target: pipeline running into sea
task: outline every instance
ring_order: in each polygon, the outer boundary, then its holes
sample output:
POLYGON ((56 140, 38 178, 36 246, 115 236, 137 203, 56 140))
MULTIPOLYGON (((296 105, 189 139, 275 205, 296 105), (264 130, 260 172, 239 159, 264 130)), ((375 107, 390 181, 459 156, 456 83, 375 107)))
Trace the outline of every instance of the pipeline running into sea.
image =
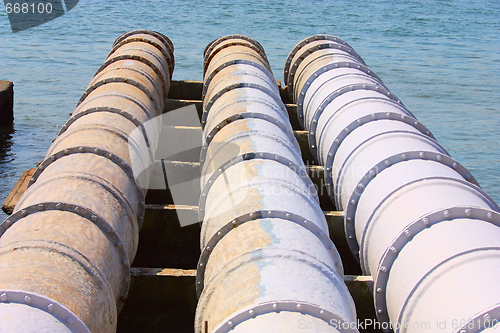
POLYGON ((195 322, 195 332, 294 332, 300 319, 325 327, 327 332, 357 332, 356 328, 340 329, 340 323, 350 327, 357 320, 354 303, 343 280, 343 269, 339 255, 328 235, 328 226, 319 204, 316 189, 308 175, 284 105, 280 98, 278 86, 261 45, 253 39, 240 35, 230 35, 215 40, 207 46, 204 57, 203 124, 203 145, 200 158, 202 191, 199 206, 200 220, 203 220, 200 243, 202 253, 198 264, 196 285, 199 298, 195 322))
POLYGON ((439 331, 438 323, 449 323, 442 331, 463 333, 489 330, 500 318, 500 285, 497 280, 500 273, 500 219, 499 208, 487 194, 483 192, 470 172, 450 156, 429 131, 384 84, 348 43, 333 35, 319 34, 307 38, 298 43, 290 53, 285 63, 284 80, 291 98, 296 103, 299 122, 309 132, 309 143, 312 154, 325 170, 325 181, 330 197, 338 209, 345 211, 345 227, 346 237, 353 254, 358 259, 364 274, 373 276, 374 281, 373 296, 379 321, 387 324, 385 331, 406 332, 439 331), (422 327, 414 323, 428 323, 429 327, 422 327))
POLYGON ((126 300, 129 286, 130 265, 136 254, 139 232, 144 216, 145 195, 161 127, 158 123, 169 88, 174 65, 173 46, 168 38, 157 32, 146 30, 135 30, 119 36, 105 62, 99 69, 78 103, 77 107, 49 149, 44 160, 38 167, 26 191, 17 204, 12 215, 0 224, 0 321, 3 332, 116 332, 118 313, 126 300))

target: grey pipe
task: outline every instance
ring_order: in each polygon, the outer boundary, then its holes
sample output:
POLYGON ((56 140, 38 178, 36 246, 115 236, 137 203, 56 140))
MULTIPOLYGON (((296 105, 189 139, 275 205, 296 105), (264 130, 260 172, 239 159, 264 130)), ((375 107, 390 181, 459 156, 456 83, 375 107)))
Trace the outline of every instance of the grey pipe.
POLYGON ((500 219, 499 208, 479 187, 474 177, 439 145, 430 132, 404 106, 401 102, 364 63, 360 58, 344 60, 356 54, 334 36, 317 35, 300 42, 289 55, 285 68, 285 76, 292 97, 297 104, 299 120, 309 132, 310 146, 314 156, 325 168, 325 180, 331 197, 338 209, 345 210, 345 223, 346 237, 353 253, 360 261, 363 273, 373 275, 375 307, 384 331, 407 332, 421 332, 426 330, 452 332, 479 332, 500 320, 500 288, 494 279, 477 279, 496 276, 500 262, 500 219), (307 45, 325 43, 317 40, 337 41, 342 48, 333 52, 307 45))
POLYGON ((201 184, 202 192, 199 205, 199 216, 203 221, 200 244, 202 251, 197 272, 197 289, 199 297, 195 325, 195 332, 243 332, 284 331, 291 332, 299 330, 301 322, 323 327, 325 332, 358 332, 352 325, 356 320, 354 304, 343 281, 343 270, 339 255, 328 235, 328 226, 319 204, 316 189, 308 176, 284 106, 279 97, 279 91, 260 44, 245 36, 233 35, 216 40, 207 47, 205 54, 204 116, 204 143, 200 160, 202 164, 201 184))
POLYGON ((10 331, 65 332, 116 332, 117 315, 126 300, 129 282, 129 268, 137 250, 138 234, 144 215, 144 198, 154 151, 157 144, 160 128, 154 119, 161 114, 164 98, 168 92, 173 64, 172 46, 166 37, 155 32, 141 30, 128 33, 118 38, 112 51, 81 98, 75 111, 49 149, 44 160, 37 169, 28 188, 15 207, 14 213, 0 225, 0 323, 10 331), (138 175, 136 167, 146 171, 138 175))

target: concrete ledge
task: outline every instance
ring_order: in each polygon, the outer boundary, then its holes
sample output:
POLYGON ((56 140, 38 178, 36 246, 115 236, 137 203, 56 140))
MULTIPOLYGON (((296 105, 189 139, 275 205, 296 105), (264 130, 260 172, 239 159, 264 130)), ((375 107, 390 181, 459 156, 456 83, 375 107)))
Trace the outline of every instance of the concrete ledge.
POLYGON ((4 81, 0 80, 0 126, 7 126, 12 124, 14 119, 13 110, 14 97, 14 93, 13 89, 14 85, 12 81, 4 81))

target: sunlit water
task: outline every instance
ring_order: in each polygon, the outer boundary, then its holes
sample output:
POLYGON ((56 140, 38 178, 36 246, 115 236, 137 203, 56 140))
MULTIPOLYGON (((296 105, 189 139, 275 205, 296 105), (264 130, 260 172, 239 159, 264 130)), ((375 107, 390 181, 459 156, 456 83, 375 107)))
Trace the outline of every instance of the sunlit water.
MULTIPOLYGON (((314 33, 330 33, 345 39, 357 51, 384 82, 431 131, 452 156, 468 168, 491 197, 500 203, 500 114, 500 1, 370 1, 364 2, 342 1, 290 1, 282 2, 260 1, 231 2, 211 1, 95 1, 82 0, 72 11, 57 19, 41 26, 15 34, 11 32, 6 12, 0 8, 0 79, 13 81, 15 85, 15 119, 14 132, 0 133, 0 200, 4 200, 23 171, 34 166, 43 159, 50 144, 75 107, 76 103, 110 50, 114 39, 124 32, 140 28, 156 30, 168 36, 174 42, 176 62, 174 80, 201 80, 202 51, 210 41, 225 34, 240 33, 255 38, 264 46, 276 77, 282 79, 283 66, 288 53, 298 41, 314 33)), ((6 216, 1 212, 0 221, 6 216)))

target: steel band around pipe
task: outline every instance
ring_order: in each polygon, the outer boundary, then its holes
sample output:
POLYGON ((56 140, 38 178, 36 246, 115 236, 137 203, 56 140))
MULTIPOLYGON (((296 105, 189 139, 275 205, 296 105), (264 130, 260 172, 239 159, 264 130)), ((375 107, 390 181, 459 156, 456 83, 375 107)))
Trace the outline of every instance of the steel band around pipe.
MULTIPOLYGON (((78 147, 68 148, 53 154, 42 162, 35 171, 28 184, 28 188, 35 183, 42 172, 52 163, 59 159, 72 154, 89 153, 108 158, 112 162, 122 169, 129 178, 135 185, 136 189, 136 194, 139 199, 139 211, 143 212, 145 207, 145 195, 140 185, 135 180, 132 168, 120 157, 103 149, 91 147, 85 147, 82 146, 78 147)), ((142 224, 144 216, 144 212, 138 217, 138 221, 139 229, 142 224)))
POLYGON ((105 69, 108 66, 118 61, 125 60, 133 60, 141 62, 145 64, 151 68, 159 77, 161 82, 165 86, 166 79, 163 74, 157 66, 152 62, 144 57, 137 55, 120 55, 107 60, 106 61, 97 71, 94 75, 95 76, 105 69))
POLYGON ((204 51, 204 57, 206 58, 216 46, 220 44, 221 42, 232 39, 239 39, 244 40, 252 44, 256 47, 265 55, 265 53, 264 49, 260 43, 259 43, 255 40, 249 37, 243 35, 237 34, 231 34, 233 35, 228 35, 217 39, 213 41, 208 45, 207 46, 204 51))
POLYGON ((249 60, 239 59, 235 59, 237 60, 232 60, 225 63, 213 70, 205 81, 203 85, 202 96, 202 100, 205 100, 205 95, 212 80, 219 72, 225 68, 235 65, 241 64, 244 65, 249 65, 254 67, 262 71, 262 73, 266 75, 273 83, 275 79, 266 67, 256 62, 249 60))
POLYGON ((161 41, 166 45, 168 46, 172 57, 172 61, 173 61, 174 53, 174 48, 173 44, 169 38, 162 34, 154 31, 142 29, 137 29, 139 30, 134 30, 123 34, 117 38, 113 44, 114 45, 118 44, 126 38, 135 34, 144 34, 153 36, 161 41))
MULTIPOLYGON (((285 84, 288 85, 288 74, 293 58, 302 47, 312 42, 320 40, 329 40, 351 48, 354 52, 354 49, 346 42, 342 39, 332 35, 326 34, 317 34, 306 38, 299 42, 292 50, 289 54, 286 60, 284 68, 284 76, 285 84)), ((360 60, 365 62, 362 59, 360 60)))
MULTIPOLYGON (((396 238, 386 251, 381 259, 374 281, 374 297, 377 314, 379 321, 384 322, 389 322, 389 318, 386 308, 386 300, 385 293, 391 267, 397 258, 398 254, 411 239, 420 232, 438 223, 463 218, 484 221, 500 227, 500 213, 476 207, 450 207, 452 208, 442 209, 422 217, 409 224, 396 238)), ((500 314, 499 310, 496 315, 500 314)), ((475 329, 473 332, 477 332, 475 329)))
POLYGON ((223 90, 214 95, 206 105, 203 112, 202 117, 202 127, 204 128, 207 120, 208 114, 211 108, 217 99, 224 94, 232 90, 240 88, 250 88, 259 90, 267 94, 277 102, 281 106, 283 103, 278 95, 266 87, 257 84, 241 82, 240 83, 233 84, 227 87, 223 90))
MULTIPOLYGON (((341 62, 337 63, 332 63, 322 67, 316 70, 307 80, 302 87, 296 103, 297 103, 297 110, 299 122, 302 127, 304 127, 304 117, 303 102, 306 94, 309 87, 316 78, 320 75, 334 69, 343 68, 353 68, 359 70, 364 73, 372 77, 381 82, 380 78, 372 71, 367 67, 359 64, 348 62, 341 62)), ((379 89, 383 87, 382 83, 379 87, 379 89)), ((384 88, 384 89, 389 93, 391 92, 384 88)), ((391 95, 386 93, 389 97, 391 95)))
POLYGON ((306 314, 316 318, 321 319, 327 323, 336 323, 336 328, 341 333, 356 333, 359 331, 353 327, 352 323, 347 321, 331 311, 323 309, 317 305, 306 302, 294 301, 277 301, 275 302, 264 302, 246 307, 236 312, 215 328, 213 332, 216 333, 225 333, 229 332, 237 325, 243 322, 264 314, 275 312, 278 313, 282 311, 287 312, 298 312, 302 314, 306 314))
POLYGON ((314 184, 305 171, 300 166, 286 158, 276 154, 267 152, 252 152, 237 156, 226 162, 216 170, 212 174, 206 183, 202 190, 199 202, 199 219, 203 220, 204 216, 206 200, 211 187, 217 178, 225 172, 225 170, 238 163, 245 161, 256 159, 270 160, 275 161, 289 168, 297 174, 306 184, 309 189, 309 193, 316 202, 320 201, 316 190, 312 191, 310 189, 315 188, 314 184))
POLYGON ((73 333, 91 333, 82 321, 63 305, 53 300, 33 292, 17 290, 1 290, 0 292, 0 298, 1 302, 6 303, 29 304, 29 306, 48 313, 54 317, 60 322, 70 328, 73 333))
POLYGON ((204 288, 204 283, 205 269, 211 253, 219 241, 233 229, 245 223, 257 220, 263 218, 278 218, 298 224, 308 230, 320 239, 331 255, 335 263, 335 268, 336 272, 339 276, 343 276, 343 271, 341 259, 335 247, 328 234, 327 234, 313 222, 299 215, 288 212, 276 210, 256 210, 256 211, 239 216, 226 224, 215 234, 211 238, 207 243, 201 254, 197 267, 196 288, 198 296, 199 298, 204 288))
MULTIPOLYGON (((357 205, 364 190, 377 175, 377 174, 390 167, 401 162, 412 160, 424 160, 436 162, 446 166, 454 170, 462 176, 467 181, 479 187, 479 185, 476 180, 466 168, 447 155, 428 151, 409 151, 402 153, 393 155, 380 162, 368 171, 359 182, 355 190, 352 194, 346 209, 344 221, 346 238, 349 246, 356 259, 359 259, 359 246, 356 238, 355 225, 355 218, 357 207, 357 205)), ((386 200, 383 197, 381 201, 386 200)))
POLYGON ((103 112, 107 112, 120 115, 134 124, 136 127, 140 128, 144 136, 145 141, 148 148, 151 147, 147 134, 142 122, 138 119, 126 111, 117 108, 111 107, 93 107, 95 108, 90 108, 73 115, 61 128, 60 133, 59 131, 58 136, 62 135, 68 128, 72 124, 77 120, 86 115, 94 113, 103 112))
POLYGON ((122 46, 131 43, 136 42, 140 42, 149 44, 153 46, 159 50, 162 53, 166 60, 169 69, 170 79, 172 78, 174 66, 172 62, 172 54, 169 52, 165 52, 165 50, 157 43, 153 41, 140 37, 133 37, 135 38, 130 38, 123 40, 117 44, 113 46, 112 50, 110 52, 107 57, 108 58, 118 49, 122 46))
POLYGON ((98 88, 106 84, 115 83, 124 83, 129 84, 136 87, 146 94, 146 96, 155 104, 155 109, 160 110, 160 106, 158 101, 154 97, 151 91, 146 86, 139 82, 134 80, 120 77, 116 77, 114 78, 106 79, 99 81, 95 83, 86 90, 78 102, 77 106, 81 104, 87 97, 91 93, 98 88))

